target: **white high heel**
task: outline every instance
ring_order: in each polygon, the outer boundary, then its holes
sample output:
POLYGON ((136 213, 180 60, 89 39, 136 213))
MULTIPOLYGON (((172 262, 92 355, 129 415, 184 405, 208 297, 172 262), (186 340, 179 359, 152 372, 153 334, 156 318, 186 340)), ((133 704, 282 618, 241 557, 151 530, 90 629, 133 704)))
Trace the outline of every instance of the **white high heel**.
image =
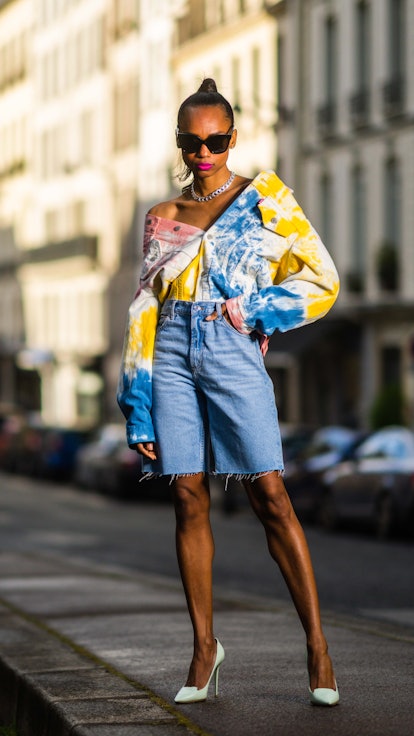
POLYGON ((199 689, 194 686, 185 686, 180 689, 175 698, 175 702, 180 703, 189 703, 200 702, 206 700, 209 686, 214 675, 215 677, 215 696, 218 696, 218 689, 219 669, 225 657, 224 649, 218 639, 216 639, 217 648, 215 661, 210 675, 206 685, 202 688, 199 689))
POLYGON ((332 706, 336 705, 339 701, 339 693, 336 681, 335 679, 335 690, 330 688, 316 688, 312 691, 309 686, 310 699, 312 704, 322 706, 332 706))

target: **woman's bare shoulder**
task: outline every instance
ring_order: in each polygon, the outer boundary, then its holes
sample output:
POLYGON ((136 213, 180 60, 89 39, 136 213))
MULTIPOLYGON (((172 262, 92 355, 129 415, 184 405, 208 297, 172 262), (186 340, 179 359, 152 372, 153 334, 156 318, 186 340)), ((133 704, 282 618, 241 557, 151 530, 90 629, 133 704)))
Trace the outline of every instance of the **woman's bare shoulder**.
POLYGON ((154 205, 148 212, 148 214, 154 215, 162 218, 174 220, 176 217, 178 210, 177 204, 176 200, 171 200, 163 202, 154 205))

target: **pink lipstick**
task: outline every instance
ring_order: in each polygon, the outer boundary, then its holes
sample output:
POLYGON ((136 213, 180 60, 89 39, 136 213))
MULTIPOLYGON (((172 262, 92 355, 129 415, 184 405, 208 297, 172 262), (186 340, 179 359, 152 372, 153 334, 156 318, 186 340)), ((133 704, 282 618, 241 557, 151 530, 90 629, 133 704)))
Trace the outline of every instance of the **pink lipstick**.
POLYGON ((204 164, 198 164, 197 166, 198 170, 202 171, 206 171, 212 168, 212 164, 208 164, 206 163, 204 164))

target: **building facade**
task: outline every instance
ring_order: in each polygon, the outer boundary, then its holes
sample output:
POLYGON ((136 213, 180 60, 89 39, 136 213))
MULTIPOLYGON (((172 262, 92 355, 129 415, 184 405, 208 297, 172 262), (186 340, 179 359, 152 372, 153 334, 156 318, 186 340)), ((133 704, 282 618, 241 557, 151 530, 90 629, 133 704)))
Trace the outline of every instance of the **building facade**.
POLYGON ((115 395, 126 311, 136 287, 139 264, 139 236, 143 213, 156 198, 169 195, 170 184, 166 153, 161 148, 167 126, 157 100, 166 88, 172 34, 169 23, 171 3, 128 0, 83 0, 56 4, 53 0, 11 0, 0 5, 1 90, 0 95, 0 234, 1 323, 0 327, 1 401, 20 404, 25 410, 38 411, 46 424, 90 426, 117 414, 115 395), (157 35, 165 56, 163 90, 160 86, 161 65, 159 55, 152 54, 159 74, 151 80, 154 93, 148 102, 147 46, 157 35), (30 400, 22 402, 22 389, 30 400))
MULTIPOLYGON (((321 353, 317 350, 304 351, 301 395, 305 397, 304 387, 307 379, 318 386, 317 401, 331 403, 331 416, 365 426, 372 420, 373 407, 385 404, 392 391, 403 395, 403 419, 414 424, 414 250, 413 243, 414 221, 414 47, 411 41, 414 34, 414 2, 409 0, 280 0, 269 5, 278 23, 279 117, 277 128, 280 174, 296 191, 332 254, 340 272, 342 287, 340 298, 331 315, 332 330, 321 353)), ((303 399, 301 413, 311 417, 316 410, 303 399)))
POLYGON ((93 424, 120 416, 114 399, 127 309, 138 283, 144 215, 150 206, 180 191, 178 158, 174 138, 178 105, 210 75, 234 107, 239 137, 229 165, 247 177, 263 169, 276 169, 294 193, 331 251, 340 273, 343 288, 336 306, 324 320, 301 330, 273 336, 266 362, 275 384, 281 420, 292 422, 369 424, 373 404, 391 387, 404 396, 404 419, 414 423, 414 252, 411 239, 414 228, 414 45, 414 0, 76 0, 0 0, 0 401, 39 411, 45 423, 66 425, 93 424))
MULTIPOLYGON (((263 9, 261 1, 216 3, 155 0, 82 0, 56 3, 52 0, 11 0, 0 5, 0 33, 5 37, 5 60, 14 59, 14 25, 20 26, 26 55, 24 75, 11 71, 0 92, 0 109, 8 110, 8 118, 1 115, 0 144, 2 171, 0 211, 3 243, 0 277, 6 273, 11 294, 10 259, 12 237, 16 244, 13 264, 14 298, 21 307, 12 363, 19 366, 21 384, 29 386, 27 409, 38 410, 46 423, 62 425, 89 424, 119 417, 115 395, 127 308, 138 284, 144 214, 153 203, 172 196, 181 187, 176 177, 177 155, 174 138, 177 107, 186 86, 190 92, 205 74, 214 74, 239 111, 240 124, 249 134, 240 160, 247 175, 276 162, 275 138, 271 126, 274 121, 274 21, 263 9), (187 21, 200 24, 204 37, 184 32, 187 21), (20 76, 20 102, 18 106, 15 75, 20 76), (250 48, 247 62, 240 50, 250 48), (225 60, 229 53, 232 61, 229 68, 225 60)), ((4 360, 2 390, 10 395, 9 364, 4 360)), ((1 330, 3 353, 8 333, 4 325, 1 330)))
POLYGON ((18 215, 27 200, 30 184, 30 155, 29 124, 33 90, 29 72, 30 64, 32 16, 32 7, 29 0, 4 1, 0 3, 0 216, 0 406, 6 408, 18 402, 30 408, 33 393, 18 367, 18 355, 24 344, 24 332, 21 291, 18 275, 21 256, 18 244, 21 231, 21 222, 18 215))

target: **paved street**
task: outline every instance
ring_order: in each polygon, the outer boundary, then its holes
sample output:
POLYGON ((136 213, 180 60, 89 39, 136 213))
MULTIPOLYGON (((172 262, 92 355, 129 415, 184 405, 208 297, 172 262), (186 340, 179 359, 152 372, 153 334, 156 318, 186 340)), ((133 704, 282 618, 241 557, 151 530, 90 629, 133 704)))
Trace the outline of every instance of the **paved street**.
POLYGON ((381 543, 362 535, 327 535, 308 528, 322 596, 325 626, 333 655, 341 694, 340 706, 331 710, 312 708, 308 703, 303 634, 278 572, 266 563, 262 529, 245 510, 230 519, 214 509, 213 520, 217 540, 216 571, 216 630, 226 649, 219 698, 194 706, 174 706, 173 696, 184 680, 191 650, 191 633, 174 560, 173 515, 170 505, 123 505, 72 489, 2 476, 0 480, 0 714, 7 723, 17 717, 19 736, 176 736, 183 734, 226 736, 315 736, 412 736, 414 725, 411 695, 414 683, 414 644, 412 566, 412 543, 381 543))
MULTIPOLYGON (((71 488, 10 476, 0 476, 0 549, 58 554, 71 559, 85 560, 125 570, 153 573, 178 579, 174 545, 174 514, 170 504, 125 504, 71 488)), ((409 541, 379 541, 364 533, 341 533, 329 534, 308 526, 306 530, 315 566, 322 607, 330 611, 375 617, 414 627, 414 596, 413 573, 414 543, 409 541)), ((212 519, 216 544, 215 569, 215 589, 250 595, 258 595, 273 600, 290 601, 283 579, 268 555, 261 526, 246 506, 236 515, 228 517, 221 513, 218 495, 213 504, 212 519)))

